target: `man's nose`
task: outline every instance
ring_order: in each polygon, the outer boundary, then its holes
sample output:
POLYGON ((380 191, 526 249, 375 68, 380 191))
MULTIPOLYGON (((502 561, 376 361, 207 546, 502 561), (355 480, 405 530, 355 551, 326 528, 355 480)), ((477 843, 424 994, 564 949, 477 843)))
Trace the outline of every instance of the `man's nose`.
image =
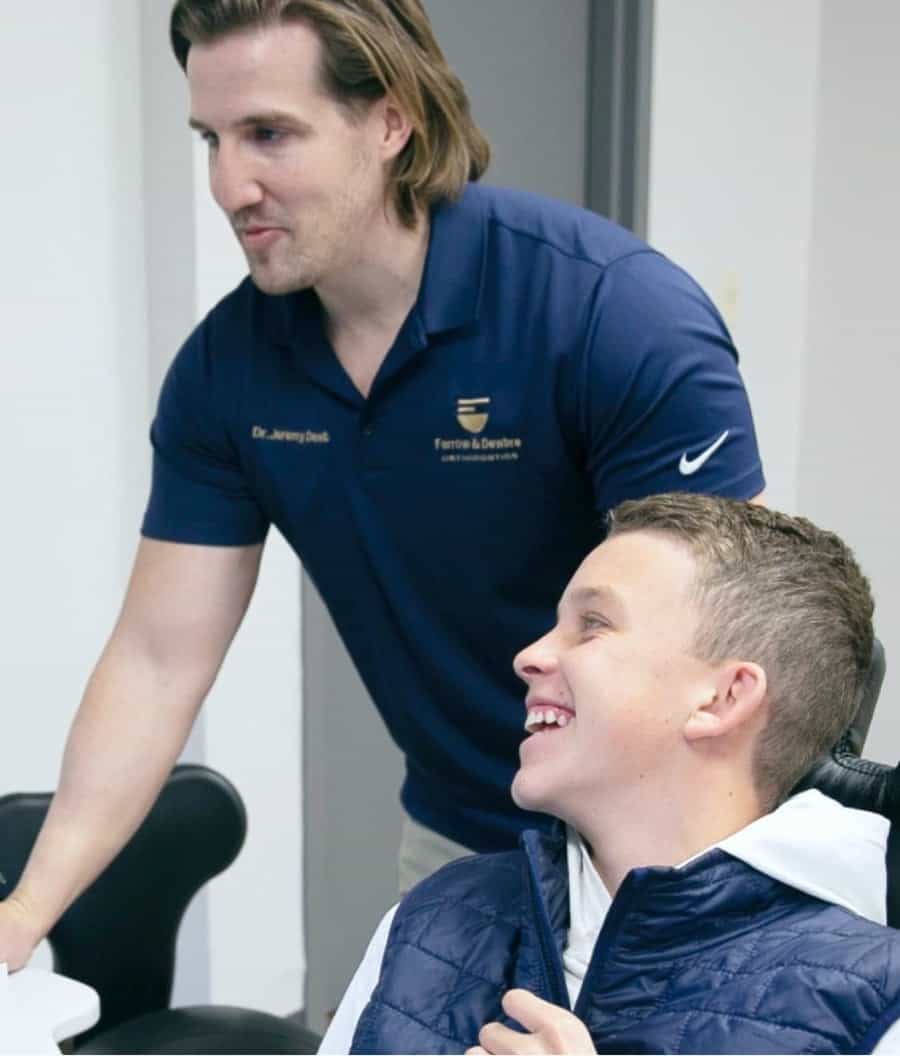
POLYGON ((263 199, 263 191, 252 163, 241 152, 239 148, 221 142, 210 155, 209 166, 209 176, 211 192, 215 200, 225 213, 232 217, 244 210, 257 205, 263 199))
POLYGON ((513 662, 514 671, 522 680, 528 683, 535 677, 552 673, 557 669, 558 661, 558 651, 556 646, 554 632, 551 631, 519 652, 513 662))

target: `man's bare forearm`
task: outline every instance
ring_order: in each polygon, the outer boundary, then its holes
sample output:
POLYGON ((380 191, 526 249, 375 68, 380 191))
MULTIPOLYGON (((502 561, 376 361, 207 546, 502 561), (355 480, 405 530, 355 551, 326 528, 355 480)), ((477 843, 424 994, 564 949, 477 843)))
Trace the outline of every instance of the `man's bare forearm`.
POLYGON ((208 686, 171 674, 163 676, 150 659, 114 640, 108 647, 89 682, 66 745, 58 789, 21 881, 12 896, 39 937, 46 933, 74 899, 96 878, 132 835, 152 805, 183 746, 208 686))
POLYGON ((115 856, 144 818, 183 747, 197 712, 214 679, 249 602, 257 576, 263 546, 209 547, 144 539, 140 542, 123 608, 113 634, 89 682, 67 742, 58 789, 17 890, 0 905, 0 960, 18 968, 63 912, 115 856))

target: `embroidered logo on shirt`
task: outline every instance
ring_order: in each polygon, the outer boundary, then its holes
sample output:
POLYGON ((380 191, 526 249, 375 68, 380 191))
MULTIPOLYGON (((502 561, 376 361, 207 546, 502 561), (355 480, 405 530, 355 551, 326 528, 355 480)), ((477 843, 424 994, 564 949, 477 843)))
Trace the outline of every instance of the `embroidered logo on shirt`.
POLYGON ((461 427, 471 434, 480 434, 488 423, 490 399, 488 396, 468 399, 459 399, 457 403, 457 420, 461 427))
POLYGON ((701 453, 693 459, 689 458, 687 452, 684 452, 679 463, 679 472, 684 476, 689 476, 695 473, 711 458, 727 439, 731 430, 726 430, 708 447, 701 453))
POLYGON ((330 443, 330 436, 327 431, 299 430, 270 429, 255 425, 251 429, 251 435, 254 440, 272 441, 292 443, 300 445, 321 445, 330 443))
POLYGON ((480 436, 489 422, 491 398, 487 397, 458 398, 456 405, 456 418, 459 425, 470 436, 449 438, 434 437, 434 449, 443 463, 490 463, 518 461, 523 444, 521 437, 499 436, 480 436))

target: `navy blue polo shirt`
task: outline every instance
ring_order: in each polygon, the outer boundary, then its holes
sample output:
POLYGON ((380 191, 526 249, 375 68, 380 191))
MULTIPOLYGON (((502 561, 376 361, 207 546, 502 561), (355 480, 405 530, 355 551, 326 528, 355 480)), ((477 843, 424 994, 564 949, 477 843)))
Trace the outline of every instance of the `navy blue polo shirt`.
POLYGON ((696 490, 747 498, 764 488, 750 411, 727 329, 706 296, 686 274, 627 232, 585 211, 522 193, 470 184, 460 202, 436 207, 420 295, 364 400, 328 346, 315 292, 267 297, 246 280, 208 315, 180 350, 165 380, 153 429, 154 475, 143 531, 150 538, 197 544, 244 545, 263 541, 270 523, 279 528, 316 584, 390 733, 407 757, 403 805, 421 823, 480 852, 513 845, 518 830, 536 819, 516 809, 508 793, 524 729, 523 689, 510 668, 514 654, 553 625, 558 596, 585 554, 603 537, 603 512, 621 500, 667 490, 696 490))

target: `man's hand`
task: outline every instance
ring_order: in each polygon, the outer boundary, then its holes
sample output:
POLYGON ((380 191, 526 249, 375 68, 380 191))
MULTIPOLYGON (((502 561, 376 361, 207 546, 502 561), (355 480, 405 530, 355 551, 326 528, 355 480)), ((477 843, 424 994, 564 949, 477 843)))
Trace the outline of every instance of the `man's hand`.
POLYGON ((596 1052, 591 1038, 584 1024, 570 1012, 543 1000, 523 989, 515 989, 507 992, 502 999, 502 1006, 505 1013, 523 1025, 528 1033, 517 1032, 497 1022, 487 1023, 479 1033, 479 1046, 468 1049, 467 1054, 522 1054, 569 1054, 579 1056, 596 1052))
POLYGON ((35 929, 26 906, 21 901, 14 893, 0 903, 0 963, 5 962, 11 972, 24 967, 42 936, 35 929))

